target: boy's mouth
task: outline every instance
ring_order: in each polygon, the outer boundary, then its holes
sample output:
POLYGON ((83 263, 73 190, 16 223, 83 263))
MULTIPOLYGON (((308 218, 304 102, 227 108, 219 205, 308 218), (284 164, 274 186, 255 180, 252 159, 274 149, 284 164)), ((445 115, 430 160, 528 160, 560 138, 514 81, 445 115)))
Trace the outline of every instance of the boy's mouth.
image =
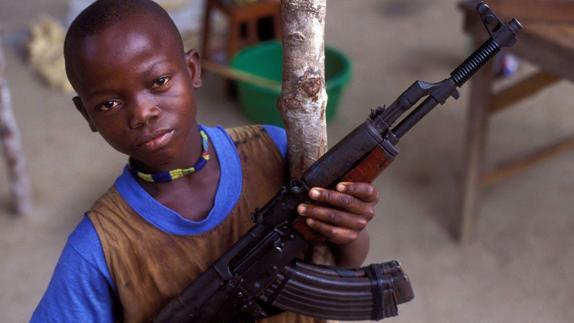
POLYGON ((142 137, 138 142, 137 146, 145 150, 150 151, 160 148, 167 144, 172 137, 174 133, 174 129, 164 129, 162 130, 156 131, 148 135, 142 137))

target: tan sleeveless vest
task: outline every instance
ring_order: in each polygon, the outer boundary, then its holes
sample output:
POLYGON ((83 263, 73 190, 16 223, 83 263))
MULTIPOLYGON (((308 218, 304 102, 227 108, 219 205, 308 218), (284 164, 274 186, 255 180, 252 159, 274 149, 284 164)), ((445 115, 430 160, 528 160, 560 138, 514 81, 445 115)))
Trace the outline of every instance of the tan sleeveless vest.
MULTIPOLYGON (((88 215, 94 225, 102 244, 104 255, 111 275, 116 285, 124 322, 149 322, 169 300, 176 296, 200 274, 204 271, 253 225, 249 216, 250 212, 270 199, 273 195, 286 180, 286 168, 282 157, 272 140, 260 126, 249 126, 229 130, 228 131, 236 146, 240 158, 243 175, 242 192, 237 204, 227 218, 215 228, 199 235, 189 236, 170 235, 154 227, 133 211, 114 188, 105 193, 92 207, 88 215)), ((323 321, 290 313, 282 313, 261 322, 321 322, 323 321)))

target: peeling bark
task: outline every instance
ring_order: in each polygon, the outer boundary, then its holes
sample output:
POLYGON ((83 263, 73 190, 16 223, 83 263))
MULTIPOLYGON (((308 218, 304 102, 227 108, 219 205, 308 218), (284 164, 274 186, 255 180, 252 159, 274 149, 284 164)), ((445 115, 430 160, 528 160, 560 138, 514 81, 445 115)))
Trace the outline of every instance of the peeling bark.
POLYGON ((11 207, 17 214, 25 214, 30 212, 32 207, 30 192, 29 178, 26 169, 26 163, 25 156, 20 143, 20 133, 13 114, 11 98, 5 73, 6 62, 2 48, 2 41, 0 37, 0 143, 3 150, 3 154, 6 159, 10 183, 11 207))
POLYGON ((326 11, 326 0, 281 0, 283 47, 283 72, 282 91, 278 107, 285 125, 288 139, 288 152, 291 177, 298 177, 315 161, 326 151, 327 143, 326 122, 325 115, 327 96, 325 88, 324 65, 324 26, 326 11))

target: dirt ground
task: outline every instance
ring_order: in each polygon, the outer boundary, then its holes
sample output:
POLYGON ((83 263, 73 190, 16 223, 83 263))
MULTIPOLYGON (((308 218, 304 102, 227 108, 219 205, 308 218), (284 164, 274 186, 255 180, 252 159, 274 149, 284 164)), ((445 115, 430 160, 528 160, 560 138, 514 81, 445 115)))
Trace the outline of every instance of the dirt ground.
MULTIPOLYGON (((465 245, 459 245, 452 238, 458 219, 458 205, 468 88, 462 88, 461 98, 435 110, 399 143, 401 153, 396 161, 375 183, 382 193, 382 201, 369 228, 372 239, 368 263, 396 259, 402 262, 411 278, 416 295, 415 300, 400 307, 400 315, 388 322, 574 322, 574 276, 574 215, 572 210, 574 193, 574 153, 568 153, 486 189, 483 199, 481 214, 473 239, 465 245)), ((0 322, 26 322, 46 287, 65 240, 92 201, 112 183, 127 160, 90 131, 71 103, 71 97, 47 88, 25 61, 20 45, 27 24, 42 11, 63 19, 67 11, 67 0, 20 0, 0 2, 0 24, 7 41, 8 74, 17 119, 21 128, 32 184, 35 208, 30 216, 18 217, 8 212, 8 183, 4 166, 0 170, 0 322)), ((343 97, 337 117, 329 125, 329 141, 334 143, 366 118, 371 108, 389 103, 415 80, 440 81, 469 54, 470 43, 461 29, 462 18, 454 0, 329 0, 326 42, 347 54, 353 62, 353 78, 343 97)), ((561 83, 497 117, 491 122, 488 140, 486 167, 491 167, 501 160, 553 140, 574 130, 574 115, 572 111, 572 84, 561 83)), ((222 96, 222 80, 210 74, 200 92, 200 122, 232 126, 249 123, 236 104, 222 96)), ((523 61, 520 71, 528 71, 531 67, 523 61)))

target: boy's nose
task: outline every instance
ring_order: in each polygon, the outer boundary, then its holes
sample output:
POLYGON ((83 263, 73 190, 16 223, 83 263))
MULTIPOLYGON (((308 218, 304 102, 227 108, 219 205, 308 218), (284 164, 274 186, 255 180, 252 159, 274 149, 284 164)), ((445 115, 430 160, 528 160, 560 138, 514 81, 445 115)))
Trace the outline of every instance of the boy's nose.
POLYGON ((154 103, 148 102, 140 102, 134 105, 129 122, 129 128, 136 129, 149 124, 159 117, 161 111, 158 105, 154 103))

